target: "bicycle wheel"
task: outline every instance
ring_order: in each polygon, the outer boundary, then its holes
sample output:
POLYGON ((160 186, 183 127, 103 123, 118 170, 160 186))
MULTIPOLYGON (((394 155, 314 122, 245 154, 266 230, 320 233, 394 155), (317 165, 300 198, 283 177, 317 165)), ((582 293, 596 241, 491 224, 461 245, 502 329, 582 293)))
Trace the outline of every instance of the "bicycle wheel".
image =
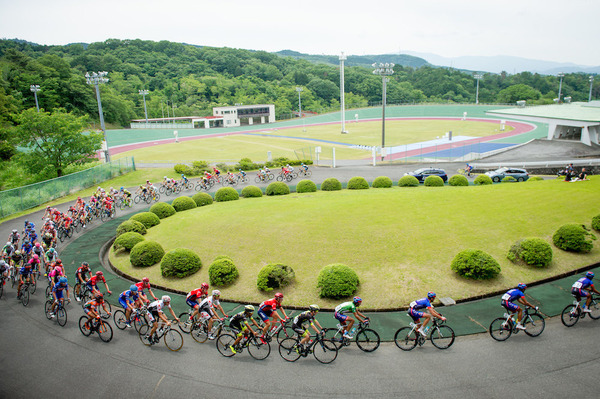
POLYGON ((410 327, 403 327, 398 330, 395 334, 394 341, 397 346, 401 349, 405 351, 410 351, 416 346, 418 338, 418 332, 414 329, 410 327))
POLYGON ((510 337, 512 333, 513 325, 511 321, 508 321, 504 318, 500 317, 492 321, 489 328, 489 332, 492 338, 497 341, 504 341, 510 337))
POLYGON ((338 350, 337 346, 332 342, 326 339, 322 339, 313 346, 313 355, 319 362, 324 364, 328 364, 332 362, 337 358, 338 350))
POLYGON ((183 337, 181 333, 177 330, 171 328, 165 332, 163 340, 168 349, 172 351, 179 351, 183 345, 183 337))
POLYGON ((113 336, 113 330, 111 326, 108 322, 101 320, 97 331, 100 338, 103 342, 109 342, 112 340, 113 336))
POLYGON ((73 287, 73 292, 76 299, 79 295, 81 295, 82 291, 81 283, 79 282, 77 282, 73 287))
POLYGON ((112 307, 110 303, 106 300, 105 299, 104 303, 107 309, 108 309, 108 314, 104 309, 103 305, 99 307, 98 311, 100 315, 103 319, 108 319, 110 318, 109 313, 112 313, 112 307))
POLYGON ((65 326, 67 321, 67 313, 65 308, 61 306, 58 310, 57 313, 57 321, 60 326, 65 326))
POLYGON ((190 315, 188 312, 184 312, 179 315, 180 322, 178 325, 180 330, 185 333, 188 334, 190 333, 193 325, 193 321, 190 319, 190 315))
POLYGON ((455 334, 452 328, 443 324, 442 326, 438 326, 432 329, 430 336, 431 341, 433 345, 439 349, 446 349, 450 347, 453 343, 455 339, 455 334))
POLYGON ((45 304, 44 309, 46 317, 50 320, 51 318, 51 310, 53 303, 52 299, 45 302, 45 304))
POLYGON ((312 173, 310 170, 308 170, 304 173, 305 177, 311 177, 312 173))
POLYGON ((590 318, 594 319, 595 320, 600 319, 600 298, 594 297, 591 302, 589 308, 591 311, 591 313, 589 313, 590 318))
POLYGON ((569 305, 564 308, 561 314, 561 323, 567 327, 571 327, 575 325, 579 319, 580 315, 579 308, 575 305, 569 305))
POLYGON ((524 331, 528 336, 535 337, 539 336, 543 331, 545 327, 545 322, 542 316, 536 313, 536 314, 525 315, 523 322, 523 326, 527 328, 524 331))
POLYGON ((28 305, 30 297, 29 289, 27 285, 25 285, 22 287, 21 294, 21 301, 22 305, 26 307, 28 305))
POLYGON ((338 350, 343 346, 343 340, 342 335, 337 328, 325 328, 327 329, 323 329, 324 334, 324 338, 335 344, 338 350))
POLYGON ((262 360, 266 359, 269 355, 271 351, 270 343, 265 340, 263 344, 262 340, 254 338, 251 338, 248 347, 248 352, 254 359, 258 360, 262 360))
POLYGON ((152 344, 151 339, 150 337, 146 337, 146 335, 150 333, 151 329, 150 325, 146 324, 141 327, 138 334, 139 334, 140 341, 145 345, 147 346, 151 346, 152 344))
POLYGON ((0 282, 0 298, 2 297, 3 293, 4 279, 1 279, 0 282))
POLYGON ((280 344, 284 339, 289 338, 293 338, 295 334, 295 333, 291 327, 291 326, 286 325, 278 331, 276 337, 278 344, 280 344))
POLYGON ((115 310, 113 317, 115 324, 118 329, 123 330, 127 327, 126 323, 127 321, 126 317, 125 312, 121 310, 117 310, 116 312, 115 310))
POLYGON ((36 292, 37 286, 36 279, 39 278, 39 272, 38 274, 37 272, 33 274, 37 277, 33 278, 33 282, 31 283, 29 288, 30 294, 34 294, 36 292))
POLYGON ((192 327, 190 334, 195 341, 199 343, 205 343, 208 338, 207 325, 203 322, 201 323, 195 323, 192 327))
POLYGON ((231 351, 230 346, 235 342, 235 337, 230 334, 222 334, 216 341, 217 351, 218 349, 219 353, 225 357, 231 357, 236 354, 231 351))
POLYGON ((289 362, 294 362, 301 356, 298 350, 298 346, 299 342, 296 338, 285 338, 279 345, 279 352, 281 357, 285 360, 289 362))
POLYGON ((134 198, 134 203, 137 204, 140 202, 141 198, 139 195, 136 195, 134 198))
POLYGON ((87 337, 88 336, 91 334, 91 330, 90 329, 86 324, 87 320, 88 322, 88 317, 84 315, 80 317, 78 325, 79 325, 79 328, 82 334, 87 337))
POLYGON ((364 329, 357 334, 356 338, 356 342, 358 346, 362 351, 367 352, 373 352, 379 347, 380 343, 380 338, 377 332, 371 329, 364 329))
POLYGON ((46 297, 51 297, 52 285, 51 287, 50 285, 46 287, 45 294, 46 297))
POLYGON ((136 332, 140 333, 139 332, 143 326, 148 325, 148 323, 145 317, 140 315, 141 316, 134 317, 133 320, 133 324, 136 331, 136 332))

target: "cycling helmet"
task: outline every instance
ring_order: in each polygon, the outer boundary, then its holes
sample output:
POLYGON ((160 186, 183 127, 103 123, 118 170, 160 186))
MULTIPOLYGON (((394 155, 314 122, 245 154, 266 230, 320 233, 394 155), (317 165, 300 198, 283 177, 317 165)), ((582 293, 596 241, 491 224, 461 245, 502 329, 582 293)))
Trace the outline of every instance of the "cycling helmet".
POLYGON ((62 263, 61 259, 57 259, 55 263, 61 265, 59 264, 63 264, 62 263))
POLYGON ((35 247, 39 248, 41 246, 39 242, 38 244, 36 241, 35 246, 35 247))
POLYGON ((26 225, 28 225, 29 221, 27 220, 25 220, 24 223, 26 225))
POLYGON ((362 302, 362 298, 358 297, 359 296, 355 296, 353 299, 353 303, 356 305, 360 305, 362 302))
POLYGON ((11 245, 11 242, 7 242, 6 245, 9 246, 11 245))
POLYGON ((129 290, 133 292, 137 292, 138 291, 138 287, 135 285, 131 285, 129 289, 129 290))
POLYGON ((436 293, 435 292, 431 292, 431 291, 427 293, 427 298, 432 299, 436 297, 436 293))
POLYGON ((66 277, 62 277, 59 279, 59 283, 62 285, 63 285, 67 284, 67 280, 68 281, 66 277))
POLYGON ((120 187, 120 190, 124 190, 124 187, 120 187))
POLYGON ((163 295, 165 296, 162 296, 161 300, 164 302, 169 302, 171 301, 171 297, 167 295, 163 295))
POLYGON ((220 296, 221 294, 222 293, 218 290, 213 290, 212 292, 212 296, 220 296))
POLYGON ((89 267, 89 263, 87 262, 82 262, 82 266, 87 267, 89 267))
POLYGON ((13 228, 12 233, 17 233, 18 232, 15 228, 14 230, 13 228))
POLYGON ((20 250, 16 250, 15 253, 16 255, 20 255, 21 254, 20 250))
POLYGON ((97 271, 96 274, 96 276, 103 276, 103 272, 101 271, 97 271))
POLYGON ((247 305, 244 307, 244 311, 247 313, 253 313, 255 309, 253 305, 247 305))
MULTIPOLYGON (((29 240, 25 239, 23 242, 24 245, 29 244, 29 240)), ((9 245, 11 244, 9 243, 8 243, 9 245)))
POLYGON ((55 251, 55 250, 52 246, 49 250, 50 253, 54 253, 55 251))
POLYGON ((34 254, 33 257, 33 259, 37 259, 35 260, 39 259, 39 256, 36 254, 34 254))
POLYGON ((314 304, 313 304, 309 306, 309 310, 313 312, 317 312, 321 309, 320 308, 318 305, 314 304))
POLYGON ((522 283, 519 283, 517 286, 518 289, 522 291, 523 291, 527 288, 526 284, 522 283))
POLYGON ((95 300, 99 303, 103 303, 104 301, 103 294, 98 294, 95 298, 95 300))
POLYGON ((201 285, 201 289, 206 290, 208 290, 209 286, 208 283, 204 282, 206 283, 202 283, 201 285))
POLYGON ((5 266, 6 264, 7 263, 3 260, 0 260, 0 266, 5 266))
POLYGON ((586 273, 586 277, 591 280, 592 278, 593 280, 594 274, 594 273, 590 271, 589 271, 586 273))
POLYGON ((148 277, 144 277, 142 280, 142 282, 147 283, 149 283, 149 279, 148 277))
POLYGON ((182 173, 181 176, 182 178, 186 176, 182 173))
POLYGON ((279 300, 283 299, 283 294, 278 292, 279 293, 276 293, 274 297, 276 298, 274 299, 279 299, 279 300))

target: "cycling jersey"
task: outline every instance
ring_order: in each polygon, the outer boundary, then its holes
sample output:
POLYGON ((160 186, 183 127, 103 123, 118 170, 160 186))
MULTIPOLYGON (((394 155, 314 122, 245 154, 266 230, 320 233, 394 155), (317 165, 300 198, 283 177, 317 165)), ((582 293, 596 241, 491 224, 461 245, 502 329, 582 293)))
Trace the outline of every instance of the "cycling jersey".
POLYGON ((351 313, 355 313, 356 311, 356 307, 354 303, 350 301, 349 302, 345 302, 335 307, 335 312, 340 314, 351 313))
POLYGON ((200 310, 212 315, 215 313, 211 309, 216 305, 220 305, 220 302, 211 295, 206 298, 200 302, 199 307, 200 310))
POLYGON ((589 295, 587 291, 591 288, 593 288, 593 284, 592 280, 586 277, 583 277, 579 279, 572 285, 572 289, 571 291, 572 295, 578 296, 581 297, 586 297, 589 295))
POLYGON ((247 317, 245 312, 243 311, 241 312, 236 314, 230 318, 230 328, 234 329, 239 331, 243 329, 243 324, 246 323, 248 317, 247 317))
POLYGON ((170 303, 169 305, 165 305, 165 304, 162 300, 158 300, 153 302, 148 305, 148 310, 152 312, 162 312, 162 310, 164 307, 171 308, 170 303))
POLYGON ((510 290, 501 297, 502 301, 505 301, 512 302, 517 299, 522 298, 526 295, 521 291, 520 290, 515 288, 510 290))
POLYGON ((76 276, 80 276, 84 279, 86 274, 91 272, 90 268, 85 266, 80 266, 76 271, 76 276))
POLYGON ((301 313, 294 317, 293 321, 292 328, 297 327, 298 327, 302 328, 304 323, 311 323, 311 325, 315 317, 311 311, 307 309, 307 311, 301 313))
POLYGON ((428 298, 424 298, 411 302, 409 306, 413 309, 418 310, 431 307, 431 304, 428 298))
POLYGON ((41 258, 43 258, 44 254, 43 248, 41 247, 34 247, 33 249, 33 253, 38 255, 41 258))
POLYGON ((56 295, 57 299, 59 299, 63 297, 64 291, 68 289, 68 284, 65 284, 64 286, 59 283, 56 283, 53 288, 52 291, 56 295))
POLYGON ((95 299, 87 302, 83 305, 83 306, 85 310, 85 308, 94 310, 100 305, 95 299))
POLYGON ((118 300, 121 305, 125 310, 128 309, 128 303, 133 303, 139 299, 139 298, 138 294, 130 290, 126 290, 119 295, 119 299, 118 300))
POLYGON ((186 300, 196 301, 199 298, 203 298, 201 297, 206 296, 206 293, 200 288, 199 288, 189 292, 186 297, 186 300))
POLYGON ((269 300, 265 301, 260 304, 259 309, 260 310, 264 312, 271 312, 276 309, 281 308, 281 304, 274 298, 269 300))
POLYGON ((2 249, 2 253, 6 253, 6 255, 10 256, 13 252, 14 251, 14 247, 11 245, 5 245, 2 249))
POLYGON ((143 290, 146 289, 150 289, 151 288, 149 283, 139 282, 134 284, 138 287, 138 294, 144 294, 143 290))
POLYGON ((16 253, 13 253, 11 256, 11 260, 16 264, 20 263, 23 258, 21 254, 17 255, 16 253))
POLYGON ((99 281, 106 283, 104 276, 100 276, 94 275, 87 281, 86 286, 87 284, 90 288, 92 287, 97 287, 98 280, 99 281))

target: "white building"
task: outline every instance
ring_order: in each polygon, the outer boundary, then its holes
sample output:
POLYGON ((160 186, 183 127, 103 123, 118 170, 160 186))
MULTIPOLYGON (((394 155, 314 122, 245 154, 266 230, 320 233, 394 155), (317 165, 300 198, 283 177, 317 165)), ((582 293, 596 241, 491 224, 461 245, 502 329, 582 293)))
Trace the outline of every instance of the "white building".
POLYGON ((275 116, 275 106, 272 104, 259 104, 257 105, 239 105, 213 108, 213 116, 223 118, 224 127, 249 126, 257 124, 272 123, 276 121, 275 116))
POLYGON ((130 127, 133 129, 199 129, 205 129, 217 127, 223 127, 223 118, 215 116, 200 117, 194 116, 190 116, 188 117, 154 118, 144 119, 131 120, 130 127))

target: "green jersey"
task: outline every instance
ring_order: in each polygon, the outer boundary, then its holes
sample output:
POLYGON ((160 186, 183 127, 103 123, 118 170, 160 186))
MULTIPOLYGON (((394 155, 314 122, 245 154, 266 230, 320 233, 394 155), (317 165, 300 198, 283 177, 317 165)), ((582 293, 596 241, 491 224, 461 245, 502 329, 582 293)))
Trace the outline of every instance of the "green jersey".
POLYGON ((356 311, 356 307, 352 301, 348 301, 350 302, 345 302, 339 305, 335 308, 335 312, 342 314, 349 313, 355 313, 356 311))

